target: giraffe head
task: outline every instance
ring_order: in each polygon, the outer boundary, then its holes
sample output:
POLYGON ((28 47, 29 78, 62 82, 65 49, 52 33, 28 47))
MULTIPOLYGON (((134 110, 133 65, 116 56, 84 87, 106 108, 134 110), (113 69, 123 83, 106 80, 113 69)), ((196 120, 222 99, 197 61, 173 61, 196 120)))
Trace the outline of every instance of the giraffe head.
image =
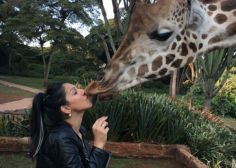
POLYGON ((103 77, 101 81, 92 82, 86 89, 88 94, 99 94, 114 91, 120 91, 136 85, 150 80, 157 79, 169 74, 175 70, 194 61, 198 54, 220 47, 226 47, 236 43, 236 0, 159 0, 154 4, 147 4, 140 2, 135 5, 128 30, 119 48, 105 68, 103 77))

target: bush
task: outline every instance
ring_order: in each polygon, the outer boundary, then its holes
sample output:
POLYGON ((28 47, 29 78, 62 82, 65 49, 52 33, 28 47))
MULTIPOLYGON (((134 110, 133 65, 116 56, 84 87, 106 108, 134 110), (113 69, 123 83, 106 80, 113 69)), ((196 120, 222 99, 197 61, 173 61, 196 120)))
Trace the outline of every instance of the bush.
POLYGON ((230 74, 230 75, 220 92, 214 99, 213 97, 212 105, 212 109, 213 113, 220 115, 229 117, 236 118, 236 75, 234 74, 230 74))
POLYGON ((225 96, 226 95, 220 95, 213 98, 212 105, 212 110, 214 113, 215 114, 220 115, 224 117, 229 117, 236 118, 236 103, 235 103, 233 98, 225 96))
POLYGON ((230 165, 232 160, 236 155, 236 142, 235 144, 236 135, 228 129, 213 123, 207 120, 203 119, 200 115, 190 111, 185 107, 169 100, 165 95, 157 96, 159 95, 148 96, 142 93, 128 92, 109 102, 104 103, 98 102, 94 108, 85 113, 84 122, 87 128, 91 128, 96 118, 105 115, 109 116, 109 139, 115 141, 130 141, 135 142, 139 141, 152 143, 171 144, 175 143, 188 145, 194 154, 213 167, 216 162, 220 162, 220 165, 226 167, 230 165))
POLYGON ((0 117, 0 136, 19 136, 23 137, 25 136, 29 136, 30 122, 30 111, 28 110, 26 110, 24 114, 25 115, 17 115, 19 116, 7 114, 2 114, 0 117))

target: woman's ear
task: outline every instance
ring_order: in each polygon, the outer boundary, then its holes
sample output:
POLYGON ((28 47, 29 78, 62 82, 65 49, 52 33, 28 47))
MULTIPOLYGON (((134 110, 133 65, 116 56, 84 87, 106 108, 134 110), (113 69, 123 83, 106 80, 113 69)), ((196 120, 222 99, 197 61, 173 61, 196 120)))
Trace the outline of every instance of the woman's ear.
POLYGON ((68 105, 64 105, 60 107, 61 111, 62 112, 66 114, 70 114, 71 112, 71 107, 67 106, 68 105))

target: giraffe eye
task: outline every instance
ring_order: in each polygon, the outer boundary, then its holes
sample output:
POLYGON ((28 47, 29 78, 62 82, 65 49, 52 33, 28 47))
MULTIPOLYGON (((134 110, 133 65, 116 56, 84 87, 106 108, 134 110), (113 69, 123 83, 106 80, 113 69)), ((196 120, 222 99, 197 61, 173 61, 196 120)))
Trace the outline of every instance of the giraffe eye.
POLYGON ((172 32, 166 32, 160 33, 156 30, 151 33, 147 35, 150 37, 148 38, 160 41, 165 41, 169 39, 169 37, 174 33, 172 32))

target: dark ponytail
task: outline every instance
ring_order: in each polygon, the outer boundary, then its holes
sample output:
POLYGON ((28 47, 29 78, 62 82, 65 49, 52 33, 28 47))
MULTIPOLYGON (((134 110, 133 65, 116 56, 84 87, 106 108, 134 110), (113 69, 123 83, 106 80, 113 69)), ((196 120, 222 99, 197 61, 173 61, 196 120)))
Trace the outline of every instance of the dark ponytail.
POLYGON ((60 110, 61 106, 66 104, 65 93, 64 87, 63 86, 63 82, 59 83, 56 83, 50 84, 47 88, 45 93, 39 93, 34 97, 32 105, 31 124, 30 134, 31 136, 31 148, 30 155, 33 159, 37 155, 40 150, 41 146, 42 146, 45 135, 50 128, 55 126, 59 124, 63 121, 65 117, 61 111, 60 110))
POLYGON ((34 97, 32 107, 31 124, 31 133, 30 131, 31 137, 32 148, 31 151, 31 157, 35 157, 35 156, 38 152, 41 146, 44 135, 44 131, 43 114, 43 103, 45 95, 44 93, 39 93, 34 97))

